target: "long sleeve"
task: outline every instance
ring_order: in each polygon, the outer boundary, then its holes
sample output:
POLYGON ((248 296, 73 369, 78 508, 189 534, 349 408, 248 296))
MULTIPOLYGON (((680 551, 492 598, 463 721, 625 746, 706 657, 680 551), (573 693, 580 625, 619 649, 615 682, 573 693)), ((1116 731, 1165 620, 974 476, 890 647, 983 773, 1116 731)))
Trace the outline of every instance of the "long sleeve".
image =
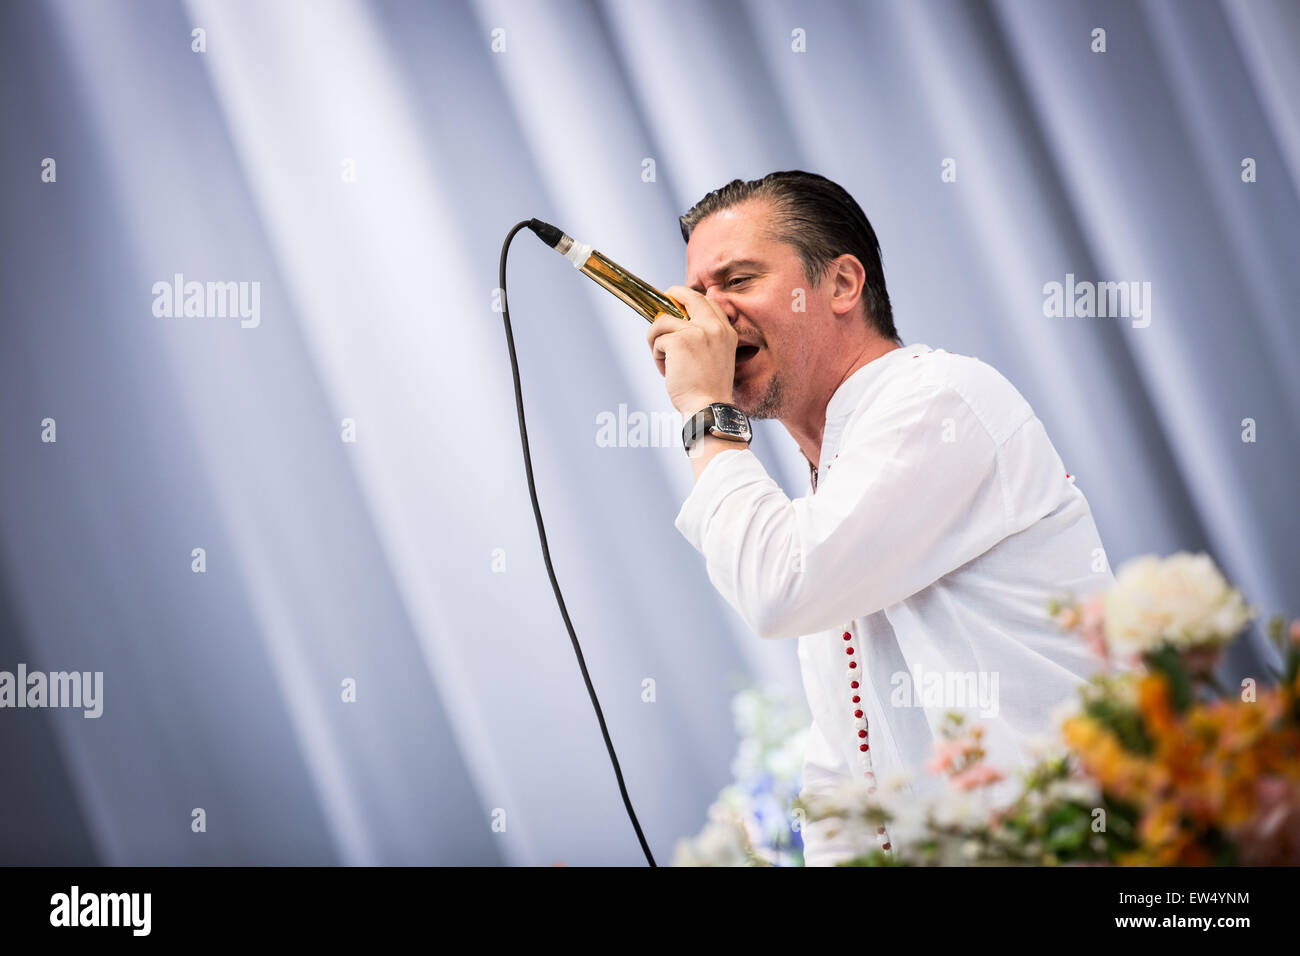
POLYGON ((892 398, 885 409, 862 409, 848 422, 837 458, 821 477, 816 495, 791 501, 748 449, 728 451, 717 456, 703 472, 676 519, 676 527, 705 557, 709 579, 753 631, 765 639, 789 638, 830 628, 897 603, 992 547, 1012 530, 1011 509, 999 469, 999 448, 963 396, 948 385, 930 385, 892 398))

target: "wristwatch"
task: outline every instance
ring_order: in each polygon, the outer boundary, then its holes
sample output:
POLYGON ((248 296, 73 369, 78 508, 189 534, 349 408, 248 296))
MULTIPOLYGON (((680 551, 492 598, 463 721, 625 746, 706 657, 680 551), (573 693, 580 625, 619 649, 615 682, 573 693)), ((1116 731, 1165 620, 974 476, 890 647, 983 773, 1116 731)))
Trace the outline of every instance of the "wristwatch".
POLYGON ((731 404, 717 402, 711 404, 698 412, 685 422, 682 433, 683 444, 688 455, 695 444, 707 433, 726 440, 738 442, 751 442, 752 432, 749 420, 743 411, 731 404))

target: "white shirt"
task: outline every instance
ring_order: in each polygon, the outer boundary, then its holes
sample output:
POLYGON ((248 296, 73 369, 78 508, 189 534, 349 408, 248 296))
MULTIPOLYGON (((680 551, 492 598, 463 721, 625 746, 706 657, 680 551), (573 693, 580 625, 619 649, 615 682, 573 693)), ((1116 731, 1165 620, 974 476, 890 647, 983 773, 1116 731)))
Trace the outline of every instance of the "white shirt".
MULTIPOLYGON (((1030 739, 1049 733, 1052 713, 1100 666, 1078 638, 1062 632, 1047 612, 1050 598, 1081 597, 1114 582, 1090 510, 1028 403, 1002 375, 977 359, 914 344, 891 351, 853 372, 829 400, 818 468, 810 471, 810 495, 791 502, 750 449, 724 450, 709 462, 675 519, 676 528, 704 555, 710 581, 752 629, 763 639, 797 638, 802 681, 813 718, 803 765, 803 796, 825 793, 850 780, 870 789, 902 772, 916 776, 910 792, 919 797, 947 784, 925 769, 947 711, 958 711, 985 727, 986 762, 1007 774, 1001 794, 1018 785, 1017 770, 1030 765, 1030 739)), ((803 828, 806 865, 830 865, 855 854, 852 845, 827 837, 830 820, 803 828)))

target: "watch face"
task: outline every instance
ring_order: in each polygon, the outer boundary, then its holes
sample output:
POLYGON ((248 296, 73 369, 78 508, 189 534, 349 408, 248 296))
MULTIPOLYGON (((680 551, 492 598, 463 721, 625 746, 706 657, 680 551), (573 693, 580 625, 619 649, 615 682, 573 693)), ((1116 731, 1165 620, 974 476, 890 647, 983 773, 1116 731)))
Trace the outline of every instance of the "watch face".
POLYGON ((735 435, 747 435, 749 431, 748 421, 745 415, 733 407, 721 404, 713 405, 717 425, 720 429, 735 435))
POLYGON ((738 414, 735 409, 728 405, 714 406, 714 413, 718 419, 718 428, 726 428, 728 432, 739 432, 745 428, 745 416, 738 414))

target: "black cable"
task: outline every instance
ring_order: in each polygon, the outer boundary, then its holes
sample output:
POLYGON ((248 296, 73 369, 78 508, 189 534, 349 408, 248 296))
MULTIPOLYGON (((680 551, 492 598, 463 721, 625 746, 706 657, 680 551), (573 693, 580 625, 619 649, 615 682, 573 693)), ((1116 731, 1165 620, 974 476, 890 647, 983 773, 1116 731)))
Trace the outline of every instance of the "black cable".
POLYGON ((651 867, 657 866, 631 804, 620 768, 594 688, 586 667, 582 652, 561 593, 552 564, 534 482, 524 415, 520 377, 508 310, 508 296, 506 292, 506 266, 507 254, 511 241, 520 230, 530 225, 531 220, 519 222, 508 234, 501 250, 499 278, 502 300, 502 310, 512 369, 520 432, 528 486, 546 568, 565 624, 568 630, 583 678, 593 705, 626 809, 646 858, 651 867))

